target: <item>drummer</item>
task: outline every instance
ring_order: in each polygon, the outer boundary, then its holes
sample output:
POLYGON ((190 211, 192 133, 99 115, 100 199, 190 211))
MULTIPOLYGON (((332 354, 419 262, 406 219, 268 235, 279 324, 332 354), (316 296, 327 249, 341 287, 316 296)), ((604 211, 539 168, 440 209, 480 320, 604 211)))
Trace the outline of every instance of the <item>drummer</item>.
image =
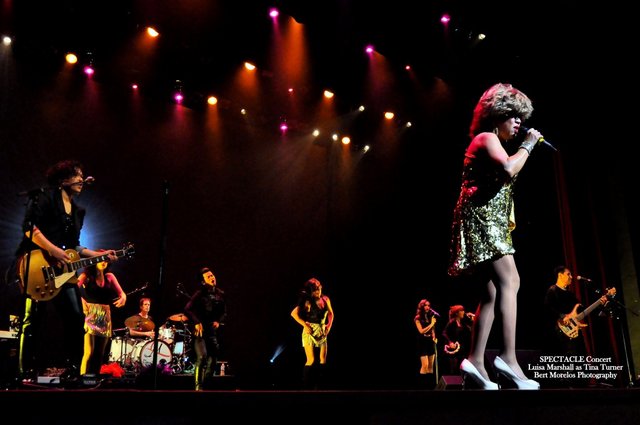
POLYGON ((133 337, 154 338, 155 334, 155 326, 149 313, 151 305, 151 299, 147 297, 140 298, 139 305, 140 309, 139 313, 130 317, 125 320, 125 325, 129 330, 129 334, 133 337))

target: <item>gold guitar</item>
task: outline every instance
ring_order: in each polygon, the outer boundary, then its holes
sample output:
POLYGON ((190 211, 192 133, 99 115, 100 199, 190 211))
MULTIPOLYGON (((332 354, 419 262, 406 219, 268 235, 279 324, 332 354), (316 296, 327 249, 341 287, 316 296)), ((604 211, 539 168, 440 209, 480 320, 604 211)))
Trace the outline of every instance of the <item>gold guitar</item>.
POLYGON ((581 305, 577 304, 576 305, 571 312, 564 316, 564 318, 557 321, 557 324, 560 330, 567 336, 572 339, 576 338, 579 334, 579 330, 587 326, 587 324, 583 323, 584 318, 590 314, 597 307, 606 303, 606 300, 611 298, 617 293, 615 288, 607 289, 607 293, 580 313, 577 313, 577 309, 581 305), (567 319, 566 324, 564 319, 567 319))
MULTIPOLYGON (((33 299, 39 301, 47 301, 55 297, 59 292, 63 285, 76 275, 77 270, 103 262, 111 261, 107 253, 98 256, 92 257, 81 258, 77 251, 70 249, 65 251, 71 259, 71 261, 60 266, 57 265, 58 261, 41 250, 37 249, 23 255, 18 262, 18 271, 21 288, 25 289, 24 281, 26 275, 27 279, 26 292, 33 299), (26 273, 27 261, 29 256, 29 267, 28 274, 26 273)), ((130 258, 135 252, 134 248, 132 244, 128 244, 121 250, 114 251, 117 258, 124 257, 130 258)))

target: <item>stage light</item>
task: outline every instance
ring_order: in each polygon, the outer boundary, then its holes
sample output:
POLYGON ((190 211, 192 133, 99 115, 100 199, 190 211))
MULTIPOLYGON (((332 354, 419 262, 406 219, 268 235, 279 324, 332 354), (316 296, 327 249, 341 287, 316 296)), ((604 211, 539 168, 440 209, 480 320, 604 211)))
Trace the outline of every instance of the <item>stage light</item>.
POLYGON ((92 77, 95 72, 95 70, 90 65, 86 65, 84 68, 84 72, 87 76, 92 77))
POLYGON ((285 345, 283 344, 278 346, 269 361, 269 362, 273 364, 278 357, 279 356, 281 355, 285 348, 285 345))
POLYGON ((269 16, 272 18, 277 18, 279 15, 279 11, 275 8, 271 8, 269 12, 269 16))
POLYGON ((335 133, 331 136, 332 140, 337 141, 339 139, 339 135, 335 133))
POLYGON ((159 32, 157 31, 152 27, 147 27, 146 31, 149 36, 154 38, 159 36, 159 32))
POLYGON ((385 119, 390 120, 394 118, 395 114, 392 112, 385 112, 384 115, 385 119))
POLYGON ((314 129, 312 133, 312 134, 314 137, 318 137, 320 135, 320 131, 318 129, 314 129))
POLYGON ((11 44, 12 42, 12 41, 11 37, 7 36, 3 36, 2 39, 2 41, 3 45, 7 46, 11 44))
POLYGON ((449 15, 447 14, 443 14, 440 20, 441 23, 445 24, 445 25, 449 23, 451 19, 449 15))
POLYGON ((175 80, 174 89, 174 93, 173 97, 176 103, 180 104, 184 99, 183 92, 183 84, 181 80, 175 80))
POLYGON ((409 71, 410 69, 411 71, 411 66, 410 65, 406 65, 405 68, 405 70, 409 71))
POLYGON ((371 54, 374 52, 374 47, 371 45, 367 45, 365 49, 366 53, 371 54))
POLYGON ((244 68, 250 71, 254 71, 256 68, 257 67, 249 62, 244 62, 244 68))
POLYGON ((133 90, 137 90, 139 88, 138 84, 134 83, 131 86, 131 87, 133 90))
POLYGON ((218 103, 218 99, 214 96, 209 96, 207 100, 207 103, 210 105, 216 105, 218 103))
POLYGON ((328 90, 324 90, 324 94, 323 92, 324 97, 329 99, 334 97, 334 93, 328 90))
POLYGON ((67 53, 65 57, 66 62, 70 64, 76 64, 78 61, 78 57, 73 53, 67 53))
POLYGON ((341 140, 342 144, 344 145, 348 145, 352 142, 351 141, 350 137, 346 136, 343 136, 341 140))
POLYGON ((364 105, 360 105, 358 109, 361 113, 362 112, 365 110, 365 106, 364 105))

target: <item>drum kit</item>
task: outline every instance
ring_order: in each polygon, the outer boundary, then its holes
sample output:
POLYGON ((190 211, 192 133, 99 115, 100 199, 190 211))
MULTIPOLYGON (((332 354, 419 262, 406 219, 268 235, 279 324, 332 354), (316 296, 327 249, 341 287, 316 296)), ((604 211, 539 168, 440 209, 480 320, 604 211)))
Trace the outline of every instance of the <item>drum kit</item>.
MULTIPOLYGON (((132 372, 136 374, 153 365, 155 340, 148 338, 137 338, 130 336, 128 332, 129 328, 144 332, 155 330, 155 325, 150 319, 142 319, 138 314, 125 319, 125 334, 117 335, 119 330, 115 330, 111 342, 111 347, 109 355, 109 362, 117 362, 125 371, 132 372)), ((182 373, 194 373, 194 365, 190 362, 191 342, 191 333, 187 325, 188 317, 180 313, 169 316, 166 322, 158 329, 157 354, 156 364, 163 365, 164 371, 175 374, 182 373)))

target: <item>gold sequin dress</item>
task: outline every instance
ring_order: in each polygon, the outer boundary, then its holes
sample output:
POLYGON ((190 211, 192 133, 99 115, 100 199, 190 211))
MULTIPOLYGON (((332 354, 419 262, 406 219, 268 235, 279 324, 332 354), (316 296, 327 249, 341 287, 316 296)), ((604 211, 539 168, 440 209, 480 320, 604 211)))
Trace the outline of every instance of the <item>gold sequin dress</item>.
POLYGON ((492 260, 515 253, 512 243, 511 232, 515 227, 513 204, 513 186, 517 176, 510 177, 486 156, 480 156, 476 157, 467 155, 464 162, 462 177, 461 191, 453 214, 452 237, 450 252, 451 256, 448 271, 449 275, 455 276, 471 269, 475 266, 488 260, 492 260))

